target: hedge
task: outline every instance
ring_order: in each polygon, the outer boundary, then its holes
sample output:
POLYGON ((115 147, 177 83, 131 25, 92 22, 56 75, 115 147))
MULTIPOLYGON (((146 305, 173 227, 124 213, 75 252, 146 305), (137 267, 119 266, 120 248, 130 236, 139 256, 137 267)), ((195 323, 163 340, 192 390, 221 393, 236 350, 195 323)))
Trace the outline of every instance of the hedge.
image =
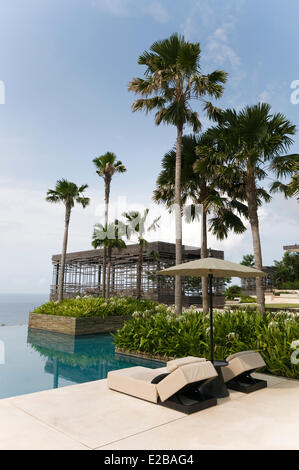
MULTIPOLYGON (((295 340, 299 349, 299 315, 295 312, 273 312, 262 315, 256 311, 249 310, 214 311, 214 327, 215 359, 222 359, 233 353, 244 350, 254 350, 259 351, 266 363, 265 371, 275 375, 299 379, 299 365, 291 363, 291 355, 297 356, 295 340)), ((193 309, 186 311, 181 316, 176 316, 170 307, 158 306, 145 312, 134 313, 132 317, 114 336, 116 346, 129 351, 137 351, 165 357, 183 357, 189 355, 209 358, 210 354, 209 345, 209 316, 193 309)))
POLYGON ((131 315, 136 311, 143 312, 148 309, 153 309, 158 304, 149 300, 138 300, 134 298, 126 297, 119 297, 121 298, 112 297, 107 301, 101 297, 94 297, 90 296, 80 297, 79 296, 73 299, 66 299, 61 302, 53 301, 48 302, 34 309, 33 313, 72 317, 97 317, 104 318, 108 316, 114 316, 131 315))

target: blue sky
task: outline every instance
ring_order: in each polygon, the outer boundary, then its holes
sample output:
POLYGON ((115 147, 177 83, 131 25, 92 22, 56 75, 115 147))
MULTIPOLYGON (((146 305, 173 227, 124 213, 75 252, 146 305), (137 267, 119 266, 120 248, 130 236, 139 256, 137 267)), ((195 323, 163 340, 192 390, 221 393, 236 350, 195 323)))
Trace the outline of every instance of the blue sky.
MULTIPOLYGON (((239 108, 262 100, 270 103, 275 111, 281 111, 298 126, 299 105, 290 104, 291 82, 299 79, 298 60, 299 39, 298 34, 299 4, 291 0, 143 0, 26 0, 11 0, 0 5, 0 79, 5 83, 5 104, 0 105, 0 221, 2 270, 0 274, 1 292, 47 292, 51 274, 50 255, 60 251, 63 225, 63 208, 52 207, 43 200, 47 189, 54 186, 57 179, 64 177, 81 184, 88 183, 92 204, 87 210, 76 209, 73 214, 69 245, 69 250, 89 249, 93 224, 101 218, 103 186, 93 169, 92 158, 110 149, 127 165, 127 175, 114 178, 112 189, 112 203, 127 204, 133 207, 150 206, 153 186, 160 167, 161 156, 174 144, 175 130, 169 127, 156 127, 152 116, 131 113, 132 96, 126 89, 131 77, 142 75, 142 67, 137 65, 137 57, 156 40, 165 38, 175 31, 184 34, 190 40, 200 42, 202 50, 202 72, 207 73, 217 68, 227 70, 229 78, 220 106, 239 108)), ((282 256, 282 245, 298 241, 298 206, 295 201, 285 201, 280 195, 261 210, 261 231, 265 265, 282 256)), ((226 258, 239 261, 243 253, 252 252, 250 230, 242 237, 231 236, 223 245, 210 238, 210 245, 224 249, 226 258)), ((185 244, 200 244, 199 226, 184 227, 185 244)), ((173 241, 174 230, 165 222, 159 232, 151 237, 173 241)), ((299 141, 297 136, 293 151, 299 152, 299 141)), ((161 212, 161 208, 153 206, 152 211, 155 215, 161 212)), ((203 115, 203 125, 209 124, 203 115)))

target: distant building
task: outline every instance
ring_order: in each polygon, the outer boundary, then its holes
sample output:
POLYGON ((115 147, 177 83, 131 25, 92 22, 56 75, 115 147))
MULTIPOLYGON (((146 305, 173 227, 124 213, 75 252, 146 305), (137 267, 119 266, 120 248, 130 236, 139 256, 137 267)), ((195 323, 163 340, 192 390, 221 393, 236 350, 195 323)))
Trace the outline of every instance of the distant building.
POLYGON ((297 244, 293 245, 284 246, 283 248, 285 251, 294 252, 299 252, 299 245, 297 244))
MULTIPOLYGON (((275 288, 274 283, 274 279, 277 268, 274 266, 266 266, 262 268, 266 275, 263 279, 264 283, 264 289, 267 291, 271 291, 275 288)), ((251 294, 255 295, 256 291, 256 287, 255 278, 248 279, 241 279, 241 285, 242 293, 250 295, 251 294)), ((293 252, 299 252, 299 247, 298 243, 293 245, 288 245, 282 248, 286 251, 293 252)))
MULTIPOLYGON (((265 274, 266 272, 266 277, 263 278, 264 289, 267 291, 272 291, 274 288, 274 277, 277 270, 277 268, 273 266, 266 266, 262 269, 265 274)), ((255 295, 256 293, 256 279, 254 278, 242 278, 241 281, 241 286, 242 294, 247 295, 255 295)))
MULTIPOLYGON (((157 277, 154 273, 175 264, 175 244, 157 241, 150 243, 144 247, 142 280, 142 297, 167 304, 174 304, 174 278, 157 277)), ((103 252, 102 248, 92 250, 69 253, 66 256, 64 287, 64 296, 70 298, 80 294, 102 294, 102 274, 103 252)), ((110 296, 136 296, 138 249, 138 244, 133 244, 120 251, 114 250, 112 256, 112 262, 110 282, 110 296)), ((183 282, 184 287, 183 304, 187 306, 194 304, 198 305, 202 304, 201 290, 198 280, 192 277, 192 282, 183 282)), ((50 296, 52 300, 57 300, 61 255, 54 255, 52 259, 53 269, 53 278, 50 296)), ((222 279, 216 279, 214 287, 214 302, 216 306, 224 306, 224 283, 222 279)), ((201 258, 199 247, 183 246, 183 263, 201 258)), ((224 251, 211 250, 211 255, 216 258, 224 259, 224 251)))

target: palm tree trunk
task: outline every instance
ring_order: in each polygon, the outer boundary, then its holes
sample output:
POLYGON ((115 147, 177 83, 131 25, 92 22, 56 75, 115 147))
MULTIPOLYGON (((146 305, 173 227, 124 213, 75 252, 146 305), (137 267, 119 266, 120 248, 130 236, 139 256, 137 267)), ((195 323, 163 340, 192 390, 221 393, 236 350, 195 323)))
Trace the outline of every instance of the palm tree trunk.
POLYGON ((68 237, 69 222, 70 222, 71 207, 67 205, 66 207, 65 218, 65 225, 63 242, 61 258, 61 262, 59 284, 58 296, 58 300, 60 303, 63 299, 64 278, 65 268, 65 263, 67 247, 68 237))
MULTIPOLYGON (((201 249, 201 258, 206 258, 207 256, 207 212, 204 204, 202 204, 202 228, 201 249)), ((203 312, 206 313, 209 311, 209 306, 208 285, 208 279, 207 277, 203 277, 201 278, 202 286, 202 302, 203 312)))
MULTIPOLYGON (((181 264, 182 262, 182 225, 181 202, 181 178, 182 156, 182 143, 183 125, 177 127, 176 159, 175 174, 175 224, 176 246, 176 265, 181 264)), ((175 310, 176 314, 180 314, 182 311, 182 289, 181 276, 175 276, 175 310)))
POLYGON ((107 228, 108 224, 108 218, 109 204, 110 192, 110 188, 111 178, 110 178, 106 176, 105 181, 105 225, 107 228))
POLYGON ((140 299, 141 297, 141 291, 142 273, 143 255, 143 242, 141 239, 139 242, 138 265, 137 266, 137 299, 140 299))
MULTIPOLYGON (((263 267, 261 246, 259 230, 258 210, 257 203, 257 196, 255 179, 254 172, 252 166, 248 163, 247 170, 247 174, 246 191, 248 206, 249 219, 251 227, 255 265, 255 269, 262 270, 263 267)), ((263 278, 259 277, 256 280, 256 291, 258 307, 259 311, 263 314, 265 311, 265 302, 264 291, 263 278)))
POLYGON ((110 296, 110 279, 111 267, 112 249, 111 247, 108 247, 107 267, 107 271, 106 288, 106 293, 105 297, 107 301, 108 300, 110 296))
POLYGON ((107 250, 105 246, 104 246, 103 250, 103 254, 102 275, 102 294, 104 298, 106 295, 106 268, 107 250))
MULTIPOLYGON (((105 179, 105 228, 107 228, 108 224, 108 216, 109 206, 110 188, 111 178, 106 176, 105 179)), ((107 249, 105 246, 103 249, 103 269, 102 280, 103 284, 102 287, 103 297, 106 297, 106 281, 107 277, 106 276, 106 271, 107 249)))

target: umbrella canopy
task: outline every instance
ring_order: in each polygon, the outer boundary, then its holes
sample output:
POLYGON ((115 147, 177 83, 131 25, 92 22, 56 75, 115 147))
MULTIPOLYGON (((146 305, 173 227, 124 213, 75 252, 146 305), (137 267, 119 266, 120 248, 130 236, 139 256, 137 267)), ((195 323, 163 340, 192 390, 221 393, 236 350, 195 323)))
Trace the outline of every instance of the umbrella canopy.
POLYGON ((211 275, 214 277, 231 277, 250 278, 263 277, 267 275, 263 272, 253 268, 228 261, 216 258, 209 257, 189 262, 174 266, 158 272, 159 275, 174 276, 178 275, 182 276, 205 277, 211 275))
MULTIPOLYGON (((218 277, 222 278, 227 277, 253 278, 266 276, 264 272, 256 269, 235 263, 216 258, 208 257, 174 266, 161 271, 157 272, 158 275, 173 276, 179 275, 182 276, 205 277, 209 277, 210 317, 210 342, 211 362, 214 363, 214 351, 213 328, 213 294, 212 287, 213 277, 218 277)), ((227 396, 227 390, 224 392, 218 391, 218 397, 222 397, 227 396)))

